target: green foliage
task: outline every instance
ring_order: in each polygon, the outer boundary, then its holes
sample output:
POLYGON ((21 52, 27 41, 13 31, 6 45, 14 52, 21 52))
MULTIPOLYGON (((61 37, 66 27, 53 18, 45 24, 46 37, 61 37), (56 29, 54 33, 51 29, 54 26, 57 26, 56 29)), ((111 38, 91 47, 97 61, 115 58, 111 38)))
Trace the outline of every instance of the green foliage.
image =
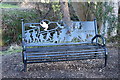
POLYGON ((41 4, 43 5, 39 4, 38 6, 40 6, 45 5, 42 7, 44 7, 43 9, 39 8, 41 9, 30 9, 14 8, 7 8, 2 10, 2 34, 3 32, 2 36, 3 44, 1 45, 8 45, 12 43, 19 43, 17 44, 21 43, 21 36, 22 38, 21 31, 21 18, 25 19, 24 20, 24 22, 31 23, 38 22, 43 19, 48 19, 53 21, 55 20, 59 20, 63 17, 62 16, 60 12, 60 4, 58 2, 52 3, 52 6, 50 2, 49 5, 47 4, 41 4), (48 8, 51 7, 52 7, 52 9, 48 8))
POLYGON ((116 42, 120 39, 118 39, 118 35, 117 35, 113 37, 111 37, 108 39, 107 40, 108 44, 110 42, 116 42))
POLYGON ((0 27, 0 46, 2 46, 2 29, 0 27))
POLYGON ((22 47, 17 45, 11 45, 8 50, 4 51, 0 51, 0 55, 3 54, 1 55, 8 54, 17 53, 22 52, 22 47))
MULTIPOLYGON (((107 30, 108 33, 106 34, 110 35, 110 34, 113 30, 114 29, 117 27, 117 18, 116 18, 114 14, 113 16, 113 9, 112 5, 111 7, 112 3, 104 2, 97 2, 97 4, 93 3, 90 3, 89 6, 90 6, 89 9, 90 10, 92 14, 94 14, 98 22, 103 24, 103 36, 105 34, 105 30, 107 27, 108 31, 107 30), (108 25, 104 25, 107 23, 108 23, 108 25)), ((102 28, 99 28, 99 32, 100 30, 102 28)))
POLYGON ((58 2, 54 2, 53 4, 52 2, 52 6, 55 16, 60 20, 61 20, 63 15, 62 15, 60 7, 60 3, 58 2))
POLYGON ((52 6, 52 7, 54 11, 55 12, 60 11, 60 6, 57 2, 55 5, 55 2, 52 6))
POLYGON ((0 8, 19 8, 19 6, 18 5, 14 5, 2 3, 0 3, 0 8))
POLYGON ((38 13, 38 15, 42 15, 43 16, 39 18, 43 19, 47 19, 53 21, 61 20, 62 18, 62 14, 60 10, 60 3, 57 1, 53 2, 47 3, 40 3, 40 2, 36 4, 36 8, 35 8, 38 13))
POLYGON ((3 9, 2 14, 3 12, 2 17, 3 15, 3 19, 2 23, 3 21, 2 25, 3 23, 2 31, 3 29, 2 34, 3 32, 2 36, 3 42, 3 46, 5 44, 9 44, 13 42, 15 42, 20 43, 21 39, 21 18, 24 18, 24 21, 27 22, 39 22, 39 19, 37 17, 39 16, 36 16, 37 14, 35 10, 31 10, 19 9, 3 9))

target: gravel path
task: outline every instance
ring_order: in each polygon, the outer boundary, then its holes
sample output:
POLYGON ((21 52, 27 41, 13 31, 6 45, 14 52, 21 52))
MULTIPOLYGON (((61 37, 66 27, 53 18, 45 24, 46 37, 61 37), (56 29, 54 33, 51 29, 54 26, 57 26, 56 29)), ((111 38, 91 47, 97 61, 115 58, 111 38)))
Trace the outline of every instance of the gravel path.
POLYGON ((105 68, 101 68, 103 64, 103 60, 86 60, 72 61, 58 62, 46 63, 42 63, 28 64, 28 70, 27 72, 23 72, 22 70, 23 68, 22 57, 21 53, 17 53, 9 55, 2 55, 2 78, 118 78, 118 52, 117 48, 108 48, 109 53, 108 62, 107 66, 105 68))

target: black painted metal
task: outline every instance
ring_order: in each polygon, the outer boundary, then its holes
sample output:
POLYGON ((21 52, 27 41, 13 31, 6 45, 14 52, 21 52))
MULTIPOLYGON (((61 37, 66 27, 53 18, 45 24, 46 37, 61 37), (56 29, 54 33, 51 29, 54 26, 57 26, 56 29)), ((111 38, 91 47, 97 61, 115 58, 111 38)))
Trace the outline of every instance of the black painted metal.
POLYGON ((40 61, 30 61, 26 62, 30 64, 31 63, 43 63, 50 62, 54 62, 67 61, 80 60, 93 59, 103 59, 105 57, 101 56, 103 57, 100 56, 98 57, 86 57, 82 58, 70 59, 66 59, 56 60, 52 60, 40 61))
MULTIPOLYGON (((105 38, 101 35, 97 35, 93 37, 92 40, 92 44, 94 40, 95 39, 99 37, 102 39, 102 44, 100 45, 104 47, 106 43, 105 42, 105 38)), ((99 44, 98 42, 97 44, 99 44)))
MULTIPOLYGON (((95 34, 98 35, 97 24, 97 22, 95 18, 94 20, 94 24, 95 30, 95 34)), ((98 42, 98 38, 96 38, 96 45, 98 42)))
MULTIPOLYGON (((105 61, 105 65, 103 66, 106 66, 107 62, 107 49, 105 45, 106 44, 105 41, 104 37, 100 35, 98 35, 97 28, 96 20, 94 20, 95 29, 95 33, 96 35, 92 38, 91 43, 67 43, 61 44, 63 43, 57 43, 54 45, 49 45, 51 44, 46 45, 42 46, 44 45, 32 45, 24 44, 24 25, 26 25, 29 23, 24 23, 22 18, 22 45, 23 49, 22 53, 24 66, 24 71, 27 71, 27 64, 32 63, 41 63, 50 62, 67 61, 77 60, 94 59, 103 59, 104 57, 105 61), (98 43, 98 38, 101 38, 102 40, 102 44, 100 43, 98 43), (96 40, 96 43, 92 42, 95 40, 96 40)), ((31 23, 34 24, 39 24, 37 23, 31 23)))
POLYGON ((55 60, 62 59, 67 59, 71 58, 69 59, 74 58, 82 58, 80 59, 84 58, 88 58, 88 59, 92 57, 96 58, 97 57, 101 57, 99 56, 104 57, 102 54, 98 54, 100 55, 96 55, 95 57, 92 55, 88 55, 82 56, 84 55, 80 56, 79 55, 77 56, 71 56, 59 57, 53 57, 49 58, 51 57, 47 58, 33 58, 29 59, 28 57, 27 61, 35 61, 36 60, 38 61, 47 60, 45 61, 50 60, 57 59, 55 60))

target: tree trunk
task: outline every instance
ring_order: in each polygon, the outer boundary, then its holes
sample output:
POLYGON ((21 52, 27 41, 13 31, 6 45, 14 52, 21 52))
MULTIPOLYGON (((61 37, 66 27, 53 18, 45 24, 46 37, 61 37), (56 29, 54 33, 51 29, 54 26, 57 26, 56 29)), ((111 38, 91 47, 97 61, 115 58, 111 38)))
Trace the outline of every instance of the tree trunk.
POLYGON ((68 4, 68 0, 60 0, 61 10, 61 11, 63 15, 63 21, 65 22, 66 26, 64 26, 68 28, 68 33, 67 31, 68 35, 71 31, 71 28, 69 27, 72 27, 71 24, 70 20, 71 22, 70 16, 68 4))
MULTIPOLYGON (((94 15, 92 14, 91 13, 89 9, 88 3, 86 2, 71 2, 71 3, 76 15, 78 16, 79 20, 83 21, 92 20, 94 19, 94 15)), ((94 7, 93 6, 93 8, 94 8, 94 7)))
POLYGON ((75 13, 79 19, 80 20, 85 21, 86 20, 85 15, 85 10, 86 10, 84 6, 84 2, 72 2, 73 10, 74 8, 75 13))
POLYGON ((69 9, 67 0, 60 0, 61 10, 63 14, 63 21, 71 21, 70 18, 69 9))

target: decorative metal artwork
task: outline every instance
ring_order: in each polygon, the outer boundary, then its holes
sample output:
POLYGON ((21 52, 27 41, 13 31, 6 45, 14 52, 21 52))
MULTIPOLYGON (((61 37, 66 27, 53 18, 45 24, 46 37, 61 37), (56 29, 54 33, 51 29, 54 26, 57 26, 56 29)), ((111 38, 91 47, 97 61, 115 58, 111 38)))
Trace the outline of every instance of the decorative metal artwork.
POLYGON ((39 23, 28 23, 24 24, 25 32, 24 30, 25 34, 24 32, 25 39, 24 37, 24 42, 29 43, 62 43, 66 42, 64 43, 69 42, 90 42, 93 37, 94 35, 95 37, 95 30, 94 21, 87 21, 85 22, 79 21, 80 22, 76 21, 71 21, 72 24, 71 31, 68 35, 67 32, 68 30, 65 25, 66 24, 62 25, 58 22, 50 22, 51 21, 47 20, 49 22, 44 22, 46 21, 44 20, 39 23), (54 29, 48 29, 50 24, 53 23, 57 25, 54 29), (41 29, 44 28, 43 30, 41 29))

